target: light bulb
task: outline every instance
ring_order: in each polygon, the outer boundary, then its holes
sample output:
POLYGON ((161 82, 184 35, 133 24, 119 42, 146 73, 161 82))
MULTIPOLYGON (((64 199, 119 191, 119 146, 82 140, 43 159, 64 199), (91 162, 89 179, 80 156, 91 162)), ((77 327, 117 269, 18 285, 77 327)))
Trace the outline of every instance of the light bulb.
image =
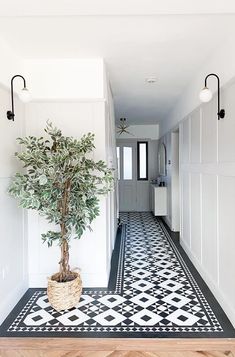
POLYGON ((19 97, 22 102, 26 103, 30 101, 31 99, 31 95, 27 88, 25 86, 19 93, 19 97))
POLYGON ((203 102, 209 102, 212 98, 212 94, 211 90, 206 87, 204 87, 201 91, 199 95, 200 100, 203 102))

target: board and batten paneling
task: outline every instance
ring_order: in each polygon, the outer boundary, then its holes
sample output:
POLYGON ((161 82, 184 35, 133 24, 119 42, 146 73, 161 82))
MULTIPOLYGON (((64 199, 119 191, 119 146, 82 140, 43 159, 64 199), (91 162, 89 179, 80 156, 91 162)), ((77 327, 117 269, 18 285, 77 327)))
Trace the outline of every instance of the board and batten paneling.
POLYGON ((217 179, 216 175, 206 174, 202 174, 202 184, 201 189, 202 209, 201 213, 202 223, 202 264, 204 268, 206 273, 210 276, 214 284, 218 281, 218 264, 217 253, 218 249, 217 238, 217 211, 215 208, 217 205, 217 179))
POLYGON ((201 207, 201 175, 198 173, 191 173, 191 180, 190 184, 191 192, 191 211, 190 209, 191 217, 190 216, 191 223, 190 227, 191 229, 191 248, 192 252, 197 260, 201 263, 201 207))
POLYGON ((199 107, 193 114, 192 112, 191 119, 190 133, 191 139, 191 162, 194 163, 199 163, 201 160, 201 143, 200 126, 201 112, 199 107))
POLYGON ((181 243, 184 248, 234 325, 235 325, 235 249, 234 228, 235 206, 235 80, 223 87, 223 106, 227 112, 223 120, 217 120, 217 96, 210 102, 202 105, 194 111, 180 123, 180 163, 181 207, 181 243))
POLYGON ((15 156, 15 152, 21 150, 16 138, 24 135, 25 126, 24 115, 24 105, 15 96, 15 121, 13 122, 6 119, 6 112, 9 108, 10 92, 4 88, 0 86, 0 103, 1 101, 0 112, 1 119, 0 126, 0 220, 0 247, 1 245, 0 254, 0 325, 10 312, 28 287, 27 274, 28 276, 27 259, 27 237, 25 233, 26 227, 26 215, 23 209, 18 207, 18 202, 8 194, 8 188, 11 181, 11 177, 17 172, 22 171, 22 166, 15 156))
POLYGON ((234 226, 235 210, 235 176, 218 176, 218 223, 219 245, 218 249, 219 253, 219 285, 222 291, 231 303, 234 309, 235 303, 235 238, 233 226, 234 226))

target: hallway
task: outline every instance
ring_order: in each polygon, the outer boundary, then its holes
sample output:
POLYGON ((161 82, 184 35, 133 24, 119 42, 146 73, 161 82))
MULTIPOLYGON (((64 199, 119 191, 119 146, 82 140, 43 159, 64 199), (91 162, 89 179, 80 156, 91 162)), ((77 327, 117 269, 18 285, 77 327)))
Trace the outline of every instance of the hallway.
POLYGON ((117 240, 113 260, 113 265, 108 290, 96 288, 84 289, 81 301, 77 307, 61 313, 57 312, 49 305, 45 289, 30 289, 2 325, 1 336, 11 337, 57 337, 61 336, 72 337, 171 337, 234 337, 235 333, 233 328, 223 311, 191 264, 175 239, 171 238, 161 220, 156 218, 149 212, 121 213, 122 231, 117 240))

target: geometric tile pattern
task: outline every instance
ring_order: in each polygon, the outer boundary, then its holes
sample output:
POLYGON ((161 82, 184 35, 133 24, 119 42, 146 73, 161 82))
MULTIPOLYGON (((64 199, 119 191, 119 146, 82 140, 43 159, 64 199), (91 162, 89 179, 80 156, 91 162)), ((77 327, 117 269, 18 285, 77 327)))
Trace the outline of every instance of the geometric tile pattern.
POLYGON ((63 312, 57 312, 49 304, 45 290, 36 290, 7 327, 7 333, 17 336, 55 336, 59 334, 64 336, 111 337, 177 337, 181 336, 210 337, 218 336, 225 330, 209 304, 183 259, 161 222, 149 212, 131 212, 121 214, 123 225, 122 239, 120 247, 117 280, 116 287, 113 291, 105 290, 84 289, 80 302, 77 307, 63 312))

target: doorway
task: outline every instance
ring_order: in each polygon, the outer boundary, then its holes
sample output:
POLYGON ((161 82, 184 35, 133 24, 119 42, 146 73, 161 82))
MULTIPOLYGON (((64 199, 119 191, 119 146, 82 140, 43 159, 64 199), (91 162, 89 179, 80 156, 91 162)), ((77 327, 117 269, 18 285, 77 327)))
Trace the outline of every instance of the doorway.
POLYGON ((126 139, 121 139, 117 141, 118 174, 119 184, 119 204, 121 212, 142 211, 150 211, 149 194, 149 144, 148 140, 126 139))

